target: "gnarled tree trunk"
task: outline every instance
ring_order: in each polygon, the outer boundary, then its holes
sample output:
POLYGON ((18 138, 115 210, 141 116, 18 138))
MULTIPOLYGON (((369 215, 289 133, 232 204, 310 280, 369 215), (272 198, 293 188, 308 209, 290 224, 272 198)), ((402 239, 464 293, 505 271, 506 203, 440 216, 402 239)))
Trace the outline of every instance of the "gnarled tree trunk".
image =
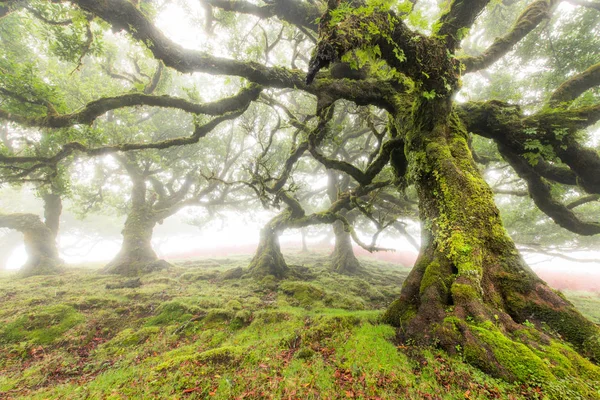
MULTIPOLYGON (((332 225, 335 239, 334 249, 330 257, 330 270, 338 273, 350 275, 356 273, 360 268, 360 264, 358 260, 354 255, 350 233, 346 231, 341 221, 336 221, 332 225)), ((348 186, 348 181, 344 179, 340 182, 337 171, 331 170, 327 170, 328 181, 327 194, 332 204, 338 200, 338 195, 341 186, 346 190, 348 186)), ((341 210, 340 214, 347 217, 347 212, 341 210)))
POLYGON ((127 276, 134 276, 165 268, 169 265, 166 261, 159 259, 152 247, 151 242, 154 228, 158 221, 154 216, 150 206, 143 206, 133 207, 128 215, 122 232, 123 238, 121 249, 114 259, 103 269, 103 273, 109 273, 127 276))
POLYGON ((409 170, 418 190, 423 235, 421 253, 402 290, 400 298, 390 305, 384 317, 385 321, 399 328, 400 337, 422 343, 438 344, 451 353, 462 351, 466 360, 487 372, 512 380, 526 380, 533 376, 544 376, 551 373, 543 358, 552 356, 540 350, 540 345, 551 343, 541 327, 547 327, 569 342, 581 353, 598 362, 600 358, 599 329, 584 317, 561 295, 550 288, 526 265, 504 229, 490 189, 476 167, 467 145, 467 133, 452 112, 449 98, 431 101, 422 100, 413 113, 412 128, 407 131, 406 153, 409 157, 409 170), (535 330, 523 325, 527 321, 535 325, 535 330))
POLYGON ((260 278, 271 275, 279 279, 284 278, 287 274, 289 269, 281 252, 278 236, 289 216, 289 211, 286 210, 271 220, 266 225, 261 231, 259 244, 256 252, 249 266, 249 271, 252 276, 256 278, 260 278))
POLYGON ((335 236, 335 243, 334 250, 330 257, 331 261, 330 270, 338 273, 350 275, 357 273, 360 268, 360 263, 354 254, 351 237, 350 233, 346 231, 342 222, 337 220, 333 225, 333 229, 335 236))
POLYGON ((53 232, 41 221, 40 217, 34 214, 11 214, 7 215, 0 215, 0 227, 4 227, 16 230, 23 233, 25 247, 28 254, 28 259, 19 272, 19 276, 26 277, 40 275, 52 275, 60 272, 60 267, 63 263, 59 256, 53 232))

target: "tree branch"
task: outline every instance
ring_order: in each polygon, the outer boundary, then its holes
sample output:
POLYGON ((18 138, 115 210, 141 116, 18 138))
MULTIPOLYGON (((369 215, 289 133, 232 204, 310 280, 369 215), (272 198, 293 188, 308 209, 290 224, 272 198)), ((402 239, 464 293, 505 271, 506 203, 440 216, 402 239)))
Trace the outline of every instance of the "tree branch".
POLYGON ((460 58, 465 67, 465 73, 475 72, 489 67, 510 51, 514 46, 538 26, 542 22, 550 17, 552 12, 560 0, 538 0, 528 6, 518 18, 512 29, 504 36, 496 39, 491 46, 480 55, 475 57, 470 57, 460 58))
POLYGON ((506 146, 499 144, 498 147, 501 154, 511 165, 520 177, 526 181, 530 195, 537 207, 555 221, 560 226, 572 232, 582 235, 590 236, 600 234, 600 223, 582 221, 569 209, 557 201, 553 199, 550 185, 545 182, 531 167, 526 160, 511 151, 506 146))
POLYGON ((452 51, 458 47, 462 38, 461 32, 466 29, 469 29, 474 23, 477 17, 489 3, 491 0, 453 0, 448 9, 440 18, 439 22, 441 25, 437 33, 444 38, 447 47, 452 51))
POLYGON ((561 85, 551 96, 549 100, 550 107, 556 107, 564 103, 568 103, 574 100, 587 90, 600 85, 600 63, 599 63, 592 66, 585 71, 572 77, 561 85))
POLYGON ((98 117, 111 110, 142 105, 167 108, 176 108, 190 113, 212 115, 220 115, 233 109, 238 108, 244 104, 257 99, 263 88, 258 85, 252 84, 234 96, 209 103, 202 104, 194 103, 184 99, 170 96, 157 96, 138 93, 134 93, 113 97, 102 98, 89 103, 77 112, 71 114, 59 115, 50 114, 43 117, 29 117, 10 113, 0 109, 0 119, 8 120, 26 126, 53 128, 61 128, 79 124, 90 124, 98 117))
POLYGON ((253 15, 263 19, 274 17, 294 25, 306 28, 312 31, 316 32, 318 27, 315 21, 320 17, 322 12, 316 5, 300 0, 275 0, 265 1, 266 5, 256 5, 243 0, 201 0, 201 2, 220 9, 239 13, 253 15))

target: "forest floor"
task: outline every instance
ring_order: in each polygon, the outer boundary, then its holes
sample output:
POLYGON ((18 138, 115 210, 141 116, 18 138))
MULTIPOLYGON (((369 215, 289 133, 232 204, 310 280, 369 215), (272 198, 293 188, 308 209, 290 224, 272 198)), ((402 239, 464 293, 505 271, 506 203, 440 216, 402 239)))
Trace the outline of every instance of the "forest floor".
MULTIPOLYGON (((340 276, 327 271, 328 260, 324 253, 310 254, 290 253, 285 257, 293 267, 291 277, 278 283, 267 278, 260 282, 240 276, 238 268, 247 266, 251 258, 242 256, 225 257, 182 262, 167 270, 141 277, 141 287, 115 288, 129 279, 98 274, 95 268, 70 268, 60 276, 18 279, 7 273, 0 276, 0 399, 152 399, 156 398, 275 399, 488 399, 575 398, 573 393, 554 387, 550 393, 542 383, 510 383, 493 378, 463 362, 460 354, 452 357, 436 349, 396 343, 394 329, 378 322, 382 311, 397 295, 410 269, 380 260, 361 259, 365 270, 360 277, 340 276)), ((600 324, 600 292, 570 291, 564 293, 589 318, 600 324)), ((600 395, 600 383, 589 382, 590 387, 600 395)))

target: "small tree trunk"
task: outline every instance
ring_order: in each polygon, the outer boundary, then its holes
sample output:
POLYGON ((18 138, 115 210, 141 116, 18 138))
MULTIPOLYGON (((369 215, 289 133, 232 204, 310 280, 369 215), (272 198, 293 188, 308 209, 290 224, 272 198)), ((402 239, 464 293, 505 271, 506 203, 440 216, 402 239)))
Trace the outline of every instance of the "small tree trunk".
POLYGON ((252 276, 256 278, 260 278, 271 275, 279 279, 284 278, 287 274, 289 269, 281 252, 278 235, 283 227, 284 222, 288 217, 289 213, 285 211, 273 219, 261 230, 260 241, 256 252, 249 266, 249 271, 252 276))
MULTIPOLYGON (((547 331, 552 331, 569 342, 581 353, 600 362, 600 330, 582 315, 561 295, 550 288, 525 264, 503 226, 490 189, 477 169, 467 145, 467 133, 450 110, 450 101, 424 101, 415 109, 413 129, 406 133, 411 176, 418 190, 423 235, 421 251, 416 264, 403 285, 400 298, 390 305, 383 319, 398 328, 400 338, 413 340, 418 343, 438 344, 450 353, 462 352, 467 361, 487 372, 506 379, 523 381, 538 376, 552 378, 552 369, 547 365, 560 362, 561 355, 543 349, 551 343, 547 331), (534 325, 523 326, 527 320, 534 325)), ((560 351, 572 357, 578 357, 568 346, 562 346, 560 351)))
POLYGON ((128 215, 122 233, 123 237, 123 241, 121 249, 115 258, 104 268, 102 272, 122 275, 127 276, 136 276, 142 274, 151 272, 165 268, 169 265, 166 261, 159 259, 152 247, 151 242, 154 228, 157 222, 150 208, 146 206, 133 208, 128 215))
POLYGON ((20 270, 19 275, 23 277, 27 277, 37 275, 52 275, 60 272, 60 267, 63 263, 59 256, 54 235, 50 229, 45 225, 37 215, 31 214, 12 214, 8 215, 0 215, 0 227, 4 227, 16 230, 23 233, 25 246, 28 256, 28 260, 20 270))
POLYGON ((44 223, 50 230, 54 236, 55 239, 58 235, 60 223, 60 217, 62 213, 62 200, 60 196, 52 193, 48 193, 43 196, 44 206, 44 223))
POLYGON ((335 236, 335 245, 333 253, 331 255, 331 261, 330 270, 342 274, 352 275, 357 273, 360 268, 360 264, 354 253, 350 233, 345 230, 342 221, 336 221, 333 225, 333 229, 335 236))

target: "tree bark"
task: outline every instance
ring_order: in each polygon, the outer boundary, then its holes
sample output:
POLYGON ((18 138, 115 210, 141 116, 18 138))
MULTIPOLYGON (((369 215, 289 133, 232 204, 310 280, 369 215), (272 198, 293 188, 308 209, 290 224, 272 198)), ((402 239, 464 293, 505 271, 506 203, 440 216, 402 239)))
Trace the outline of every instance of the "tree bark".
POLYGON ((123 239, 121 249, 114 259, 103 269, 103 273, 108 273, 129 276, 136 276, 142 274, 148 273, 168 267, 169 264, 165 261, 159 259, 152 247, 151 242, 154 228, 158 221, 154 217, 153 213, 150 206, 144 205, 139 206, 133 206, 127 217, 122 233, 123 239))
POLYGON ((50 230, 56 239, 58 235, 60 223, 60 217, 62 213, 62 200, 60 196, 53 193, 48 193, 43 195, 44 207, 44 223, 50 230))
POLYGON ((333 253, 331 255, 331 259, 330 270, 342 274, 350 275, 355 274, 360 270, 360 263, 354 253, 350 233, 345 230, 342 221, 336 221, 333 225, 333 229, 335 236, 335 244, 333 253))
POLYGON ((432 101, 418 100, 410 122, 399 118, 396 123, 408 123, 406 153, 409 157, 409 171, 418 191, 422 229, 422 246, 418 260, 403 286, 400 298, 391 304, 384 316, 385 321, 399 328, 399 338, 413 340, 418 343, 438 344, 450 353, 462 352, 467 361, 487 372, 511 380, 523 380, 540 371, 549 371, 536 352, 540 343, 549 343, 549 337, 541 328, 545 325, 569 342, 582 354, 600 362, 599 329, 584 317, 564 297, 547 286, 524 262, 503 226, 490 189, 477 169, 467 145, 467 133, 456 116, 451 111, 451 100, 438 98, 432 101), (530 329, 522 324, 527 320, 536 326, 535 338, 523 334, 530 329), (507 363, 507 349, 519 360, 507 363), (519 367, 518 362, 528 363, 528 371, 519 367))
POLYGON ((249 274, 255 278, 262 278, 269 275, 273 276, 278 279, 284 278, 287 274, 289 270, 280 248, 279 239, 280 229, 289 216, 289 211, 286 210, 271 220, 266 225, 261 231, 259 244, 256 252, 249 266, 249 274))
POLYGON ((50 275, 59 273, 63 263, 59 256, 54 234, 41 220, 36 214, 10 214, 8 215, 0 215, 0 227, 4 227, 16 230, 23 233, 25 246, 28 256, 28 260, 19 271, 20 277, 26 277, 38 275, 50 275))
MULTIPOLYGON (((342 274, 353 275, 360 269, 360 264, 358 260, 354 255, 350 233, 345 230, 342 221, 336 221, 332 225, 335 239, 334 249, 330 257, 330 270, 342 274)), ((346 189, 348 185, 344 180, 340 183, 338 177, 338 172, 333 170, 328 170, 328 183, 327 194, 332 205, 338 198, 338 193, 340 184, 346 189)), ((341 212, 344 216, 347 213, 341 212)))

